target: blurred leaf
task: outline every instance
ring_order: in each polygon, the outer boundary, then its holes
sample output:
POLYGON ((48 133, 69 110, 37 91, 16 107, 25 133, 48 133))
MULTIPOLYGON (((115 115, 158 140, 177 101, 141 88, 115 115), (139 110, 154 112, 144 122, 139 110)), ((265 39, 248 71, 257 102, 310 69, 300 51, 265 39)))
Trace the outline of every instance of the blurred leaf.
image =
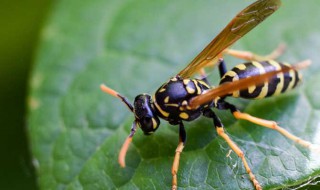
MULTIPOLYGON (((117 162, 117 154, 124 140, 128 134, 133 117, 119 100, 100 92, 99 85, 105 83, 125 95, 131 100, 138 94, 144 92, 152 93, 164 82, 180 70, 218 33, 235 14, 251 2, 234 0, 222 3, 217 0, 187 1, 183 0, 173 1, 166 0, 158 1, 137 0, 114 1, 110 0, 76 1, 58 1, 43 32, 34 70, 32 75, 29 102, 29 131, 34 159, 39 178, 39 184, 42 189, 154 189, 169 189, 171 185, 171 167, 174 153, 178 140, 177 128, 162 121, 162 126, 153 136, 144 136, 140 130, 136 134, 127 156, 127 168, 121 169, 117 162)), ((286 129, 302 138, 319 144, 320 101, 315 90, 320 82, 320 70, 318 52, 320 45, 320 29, 316 27, 320 14, 317 7, 319 1, 311 0, 306 3, 296 0, 284 0, 283 7, 274 15, 236 44, 235 48, 249 50, 262 54, 269 52, 281 42, 285 42, 289 46, 286 53, 280 59, 295 62, 309 58, 315 63, 309 69, 304 71, 305 83, 298 89, 285 95, 258 101, 232 100, 244 111, 263 118, 274 120, 286 129)), ((303 184, 320 173, 319 155, 302 148, 274 131, 259 127, 247 122, 237 121, 227 112, 218 112, 230 136, 243 150, 254 173, 265 189, 282 188, 287 186, 303 184)), ((223 140, 217 137, 211 120, 201 119, 194 122, 186 124, 188 137, 186 148, 182 155, 178 176, 180 188, 189 189, 253 189, 252 185, 240 159, 233 153, 226 158, 229 148, 223 140)), ((214 71, 210 76, 210 81, 217 85, 218 78, 214 71)), ((240 61, 228 58, 229 67, 240 61)))
POLYGON ((35 172, 31 162, 31 154, 29 150, 26 129, 26 120, 25 116, 26 106, 25 104, 27 92, 27 86, 32 59, 41 24, 51 0, 30 0, 26 1, 1 1, 0 5, 0 61, 0 116, 1 125, 0 132, 0 149, 3 153, 0 158, 0 179, 1 189, 19 190, 24 189, 37 189, 36 178, 35 172))

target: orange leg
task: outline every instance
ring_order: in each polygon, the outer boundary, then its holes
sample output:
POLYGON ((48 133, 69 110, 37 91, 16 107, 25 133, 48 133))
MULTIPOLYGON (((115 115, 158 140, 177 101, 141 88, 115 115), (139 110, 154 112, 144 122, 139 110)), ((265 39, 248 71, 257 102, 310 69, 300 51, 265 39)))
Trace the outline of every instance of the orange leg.
POLYGON ((184 143, 180 141, 176 149, 174 160, 172 167, 172 172, 171 170, 172 174, 172 190, 177 190, 177 174, 179 166, 180 156, 181 152, 182 152, 184 147, 184 143))
POLYGON ((312 150, 315 150, 320 151, 320 147, 308 141, 302 139, 290 133, 286 130, 279 126, 278 126, 276 122, 259 118, 255 117, 245 113, 243 113, 239 111, 234 111, 233 114, 235 118, 239 119, 243 119, 259 125, 265 127, 275 130, 282 134, 284 136, 303 146, 308 148, 312 150))
POLYGON ((218 127, 220 126, 216 127, 217 132, 219 136, 220 136, 227 142, 230 147, 241 159, 247 172, 249 175, 250 179, 252 182, 256 190, 262 190, 262 188, 261 186, 255 177, 255 176, 252 172, 246 160, 243 152, 230 138, 224 131, 223 127, 218 127))
POLYGON ((247 162, 243 152, 231 139, 224 131, 223 125, 222 124, 220 120, 216 115, 211 109, 208 109, 203 111, 203 114, 205 117, 212 118, 214 122, 214 124, 216 128, 217 134, 225 140, 229 146, 238 156, 242 161, 247 172, 256 190, 262 190, 262 188, 255 176, 251 170, 247 162))
POLYGON ((172 190, 177 190, 177 174, 179 166, 180 156, 180 155, 183 150, 186 139, 186 133, 182 121, 179 126, 179 143, 176 149, 175 154, 174 160, 173 163, 171 173, 172 171, 172 190))

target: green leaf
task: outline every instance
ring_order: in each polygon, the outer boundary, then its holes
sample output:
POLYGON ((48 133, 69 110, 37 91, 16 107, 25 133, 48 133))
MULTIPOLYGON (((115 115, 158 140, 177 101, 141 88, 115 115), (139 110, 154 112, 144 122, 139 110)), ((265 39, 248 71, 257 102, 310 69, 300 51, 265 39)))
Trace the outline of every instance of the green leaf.
MULTIPOLYGON (((40 189, 169 189, 171 185, 171 167, 178 140, 177 126, 171 126, 164 121, 155 135, 145 136, 139 129, 127 154, 127 168, 121 169, 117 162, 117 155, 124 140, 129 133, 133 117, 119 100, 102 93, 99 88, 100 83, 105 83, 120 92, 131 100, 138 94, 143 92, 152 93, 171 76, 179 71, 226 25, 229 20, 252 1, 229 1, 223 2, 216 0, 189 1, 183 0, 172 1, 166 0, 158 1, 138 0, 134 1, 98 0, 86 1, 57 1, 43 30, 30 83, 28 130, 40 189)), ((232 100, 241 110, 259 117, 276 121, 291 133, 319 145, 320 102, 318 88, 320 81, 319 51, 320 43, 318 21, 320 17, 317 0, 311 0, 304 2, 297 0, 285 0, 280 10, 238 42, 233 48, 253 51, 260 54, 266 54, 283 41, 288 45, 286 53, 279 59, 293 63, 310 58, 314 64, 303 72, 305 80, 299 88, 284 95, 257 101, 232 100)), ((227 132, 245 153, 248 162, 264 189, 276 189, 306 183, 320 174, 319 154, 310 151, 296 144, 274 131, 243 121, 236 121, 228 111, 217 111, 226 128, 227 132)), ((210 120, 202 118, 186 125, 188 137, 186 147, 181 156, 178 178, 179 187, 186 189, 253 189, 252 185, 240 159, 233 152, 226 158, 230 148, 216 133, 210 120)), ((209 79, 214 84, 218 83, 217 71, 212 71, 209 79)), ((242 61, 227 57, 228 67, 242 61)))

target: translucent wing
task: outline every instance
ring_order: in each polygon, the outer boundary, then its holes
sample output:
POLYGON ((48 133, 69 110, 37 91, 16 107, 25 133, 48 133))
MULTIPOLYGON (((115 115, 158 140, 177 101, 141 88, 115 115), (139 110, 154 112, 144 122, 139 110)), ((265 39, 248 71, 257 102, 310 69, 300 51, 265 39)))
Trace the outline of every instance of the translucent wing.
POLYGON ((214 62, 219 54, 255 27, 259 24, 278 9, 281 3, 281 0, 259 0, 254 3, 250 5, 235 16, 231 22, 205 47, 199 55, 195 57, 193 61, 184 69, 177 74, 183 78, 188 78, 205 66, 210 63, 214 62))
POLYGON ((292 69, 297 70, 302 69, 310 65, 312 61, 308 60, 306 60, 289 67, 283 67, 282 69, 274 71, 264 73, 264 74, 253 76, 228 83, 225 83, 217 87, 210 90, 205 93, 195 97, 189 101, 189 106, 193 109, 197 108, 200 105, 210 102, 216 98, 217 97, 222 97, 235 91, 246 89, 251 86, 256 85, 260 85, 267 81, 272 77, 279 73, 285 73, 292 69))

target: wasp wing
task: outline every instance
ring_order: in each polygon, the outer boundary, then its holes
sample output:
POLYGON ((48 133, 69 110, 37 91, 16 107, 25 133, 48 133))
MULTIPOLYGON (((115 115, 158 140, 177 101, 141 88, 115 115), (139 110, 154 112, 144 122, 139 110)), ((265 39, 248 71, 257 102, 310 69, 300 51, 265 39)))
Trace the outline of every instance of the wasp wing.
POLYGON ((225 96, 229 94, 231 94, 235 91, 238 91, 246 89, 251 86, 256 85, 260 85, 264 83, 274 76, 278 74, 279 73, 285 73, 290 71, 288 70, 299 70, 309 66, 312 62, 310 60, 306 60, 289 67, 284 67, 278 70, 267 72, 263 74, 259 75, 251 76, 247 78, 227 83, 222 84, 216 88, 211 89, 205 93, 195 97, 194 98, 190 100, 189 105, 192 109, 196 109, 199 106, 210 102, 216 98, 225 96))
POLYGON ((255 27, 259 24, 278 9, 281 3, 281 0, 259 0, 254 3, 250 5, 235 16, 229 24, 208 44, 194 59, 188 66, 177 74, 183 78, 188 78, 198 71, 202 68, 210 63, 215 63, 217 61, 217 57, 220 53, 231 45, 255 27))

